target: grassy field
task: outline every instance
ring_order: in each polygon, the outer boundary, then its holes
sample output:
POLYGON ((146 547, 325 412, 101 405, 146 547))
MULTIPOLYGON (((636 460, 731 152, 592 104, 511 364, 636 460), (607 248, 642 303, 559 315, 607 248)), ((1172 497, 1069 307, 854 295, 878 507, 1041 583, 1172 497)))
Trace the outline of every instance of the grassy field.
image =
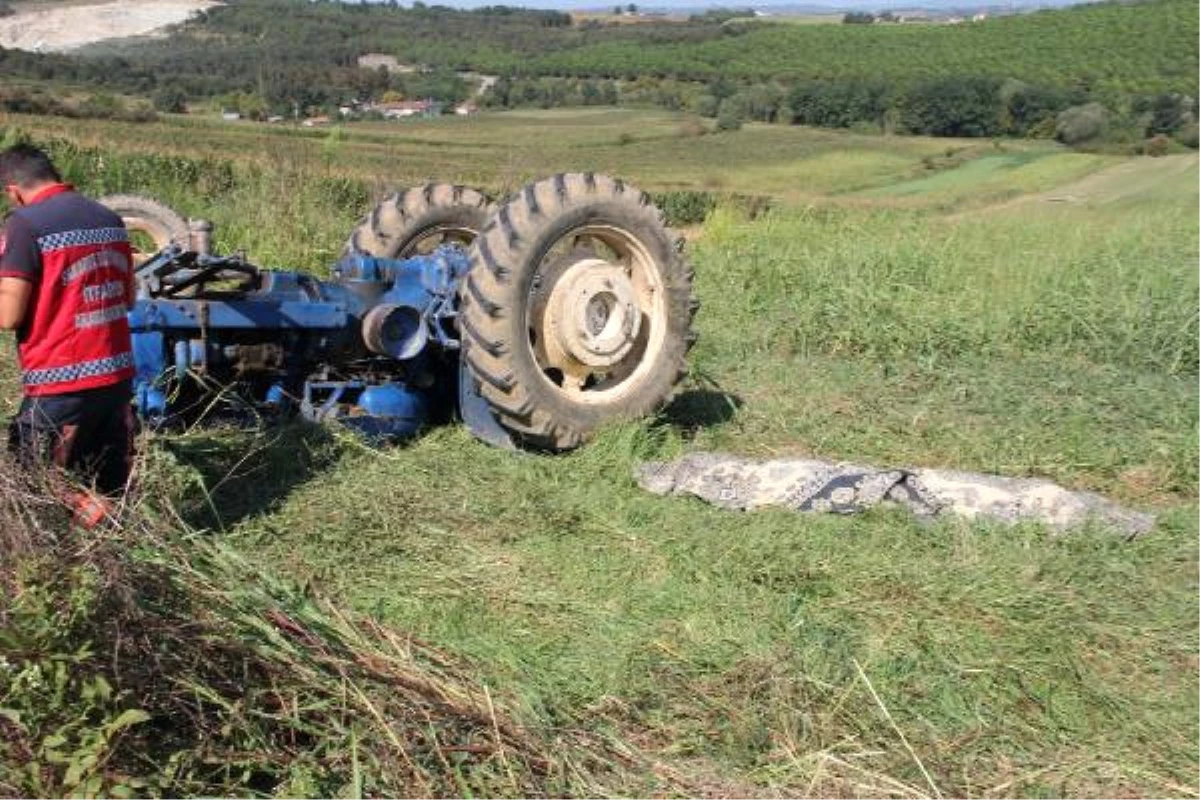
MULTIPOLYGON (((410 127, 346 130, 341 139, 218 125, 132 127, 86 123, 75 134, 85 145, 120 141, 122 150, 215 154, 239 141, 240 166, 223 195, 170 198, 233 227, 261 262, 315 264, 339 245, 355 213, 307 187, 305 172, 396 182, 425 176, 443 159, 460 170, 440 175, 495 187, 564 167, 608 167, 649 188, 708 185, 772 194, 776 208, 755 220, 721 208, 696 233, 691 251, 702 308, 692 378, 660 418, 609 430, 580 452, 555 458, 505 453, 476 443, 458 426, 432 431, 405 446, 375 451, 335 431, 202 432, 150 441, 151 479, 185 519, 256 564, 457 655, 534 731, 580 730, 617 739, 668 766, 693 796, 1197 796, 1197 364, 1197 157, 1130 160, 1072 154, 1049 145, 997 146, 752 127, 730 135, 679 138, 675 116, 509 115, 410 127), (1130 543, 1101 528, 1055 537, 1043 529, 945 521, 926 527, 889 510, 848 518, 720 511, 693 500, 649 497, 632 480, 637 463, 712 448, 759 456, 796 455, 1048 477, 1159 514, 1156 531, 1130 543), (531 130, 557 132, 527 143, 531 130)), ((612 794, 646 794, 645 774, 608 782, 612 794)), ((46 120, 44 135, 67 135, 66 124, 46 120)))
MULTIPOLYGON (((66 136, 85 145, 129 152, 232 159, 276 172, 312 170, 386 185, 425 180, 456 181, 503 193, 554 171, 591 170, 624 175, 649 189, 711 189, 749 194, 771 194, 797 203, 843 192, 890 186, 997 152, 991 142, 919 137, 878 137, 839 131, 752 124, 738 131, 711 133, 711 123, 681 113, 620 109, 579 109, 566 111, 523 111, 389 123, 358 123, 322 129, 187 117, 169 118, 157 125, 7 116, 10 125, 36 130, 41 136, 66 136)), ((1051 143, 1015 141, 1001 143, 1004 152, 1031 162, 1064 157, 1061 148, 1051 143)))

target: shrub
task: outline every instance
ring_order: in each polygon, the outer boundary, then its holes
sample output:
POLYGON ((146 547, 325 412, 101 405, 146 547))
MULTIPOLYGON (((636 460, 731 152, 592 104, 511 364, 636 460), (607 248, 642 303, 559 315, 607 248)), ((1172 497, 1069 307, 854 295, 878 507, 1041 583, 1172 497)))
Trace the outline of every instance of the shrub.
POLYGON ((1037 138, 1049 138, 1053 135, 1056 115, 1080 99, 1065 90, 1028 85, 1018 81, 1005 81, 1000 90, 1000 99, 1003 105, 1006 132, 1013 135, 1037 138))
POLYGON ((806 81, 795 86, 787 100, 787 104, 792 110, 792 122, 828 127, 850 127, 857 122, 866 122, 882 126, 888 110, 893 100, 892 89, 885 82, 872 80, 856 80, 852 81, 806 81))
POLYGON ((697 114, 706 117, 716 117, 720 105, 720 101, 716 96, 707 93, 702 95, 696 100, 694 109, 697 114))
POLYGON ((655 204, 663 213, 668 225, 677 226, 697 224, 704 222, 707 217, 717 206, 717 199, 712 193, 692 190, 678 190, 655 194, 652 198, 655 204))
POLYGON ((683 138, 693 138, 702 136, 708 133, 708 129, 700 119, 693 117, 689 117, 679 124, 677 131, 678 135, 683 138))
POLYGON ((1134 114, 1143 114, 1146 118, 1146 136, 1158 134, 1172 134, 1187 125, 1196 121, 1196 101, 1191 97, 1177 93, 1164 93, 1150 97, 1139 98, 1133 105, 1134 114))
POLYGON ((721 101, 717 114, 716 127, 718 131, 732 131, 739 130, 742 126, 745 114, 743 104, 734 98, 727 98, 721 101))
POLYGON ((164 87, 155 92, 152 98, 153 105, 156 110, 166 113, 182 113, 186 111, 186 95, 177 88, 164 87))
POLYGON ((1099 139, 1106 133, 1110 119, 1109 111, 1099 103, 1091 102, 1083 105, 1070 107, 1058 114, 1055 132, 1055 138, 1064 144, 1073 145, 1081 144, 1099 139))
POLYGON ((940 136, 986 137, 1001 133, 1001 105, 998 80, 986 77, 952 77, 924 81, 913 86, 906 94, 901 103, 903 125, 912 133, 940 136))
POLYGON ((1171 140, 1164 134, 1157 134, 1144 142, 1143 151, 1145 155, 1153 157, 1159 157, 1167 155, 1170 150, 1171 140))
POLYGON ((1200 128, 1195 121, 1182 127, 1176 134, 1176 141, 1188 148, 1197 149, 1200 144, 1200 128))

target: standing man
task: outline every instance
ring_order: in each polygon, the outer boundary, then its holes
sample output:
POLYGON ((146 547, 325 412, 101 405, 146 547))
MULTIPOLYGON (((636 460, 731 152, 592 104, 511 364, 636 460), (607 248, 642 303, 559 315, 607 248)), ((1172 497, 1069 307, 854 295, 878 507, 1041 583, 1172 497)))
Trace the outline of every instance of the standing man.
POLYGON ((131 381, 134 368, 127 312, 134 299, 132 261, 127 232, 120 217, 100 204, 81 195, 64 182, 46 153, 35 147, 21 143, 0 152, 0 179, 11 209, 0 231, 0 329, 15 330, 24 392, 23 402, 9 429, 9 447, 23 464, 51 463, 73 474, 78 480, 105 495, 120 494, 128 480, 132 447, 131 381))

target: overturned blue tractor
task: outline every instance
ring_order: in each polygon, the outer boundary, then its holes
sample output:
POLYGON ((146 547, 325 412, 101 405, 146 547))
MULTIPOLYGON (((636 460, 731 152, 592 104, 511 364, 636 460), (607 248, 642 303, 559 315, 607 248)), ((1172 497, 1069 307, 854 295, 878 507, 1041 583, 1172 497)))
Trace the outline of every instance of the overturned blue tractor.
POLYGON ((607 420, 641 417, 663 406, 684 373, 696 306, 692 296, 692 274, 675 239, 645 194, 618 180, 594 174, 564 174, 530 184, 496 208, 479 191, 432 183, 384 198, 354 229, 328 281, 295 271, 258 268, 242 256, 211 253, 211 228, 143 198, 120 195, 103 199, 134 229, 153 239, 155 251, 137 266, 138 299, 129 313, 137 368, 135 400, 140 417, 151 426, 166 426, 226 415, 264 419, 301 415, 313 421, 337 420, 377 440, 409 436, 428 424, 460 417, 477 437, 501 446, 561 451, 576 446, 607 420))

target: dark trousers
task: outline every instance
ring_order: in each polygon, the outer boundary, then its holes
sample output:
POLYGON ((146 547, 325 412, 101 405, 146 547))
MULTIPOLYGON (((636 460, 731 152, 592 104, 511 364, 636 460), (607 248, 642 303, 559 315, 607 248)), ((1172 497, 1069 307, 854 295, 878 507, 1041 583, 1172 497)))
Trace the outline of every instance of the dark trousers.
POLYGON ((117 385, 59 395, 25 397, 9 428, 9 448, 23 465, 52 464, 72 474, 74 478, 104 494, 115 495, 123 491, 129 476, 133 451, 132 440, 135 431, 130 382, 124 382, 117 385))

